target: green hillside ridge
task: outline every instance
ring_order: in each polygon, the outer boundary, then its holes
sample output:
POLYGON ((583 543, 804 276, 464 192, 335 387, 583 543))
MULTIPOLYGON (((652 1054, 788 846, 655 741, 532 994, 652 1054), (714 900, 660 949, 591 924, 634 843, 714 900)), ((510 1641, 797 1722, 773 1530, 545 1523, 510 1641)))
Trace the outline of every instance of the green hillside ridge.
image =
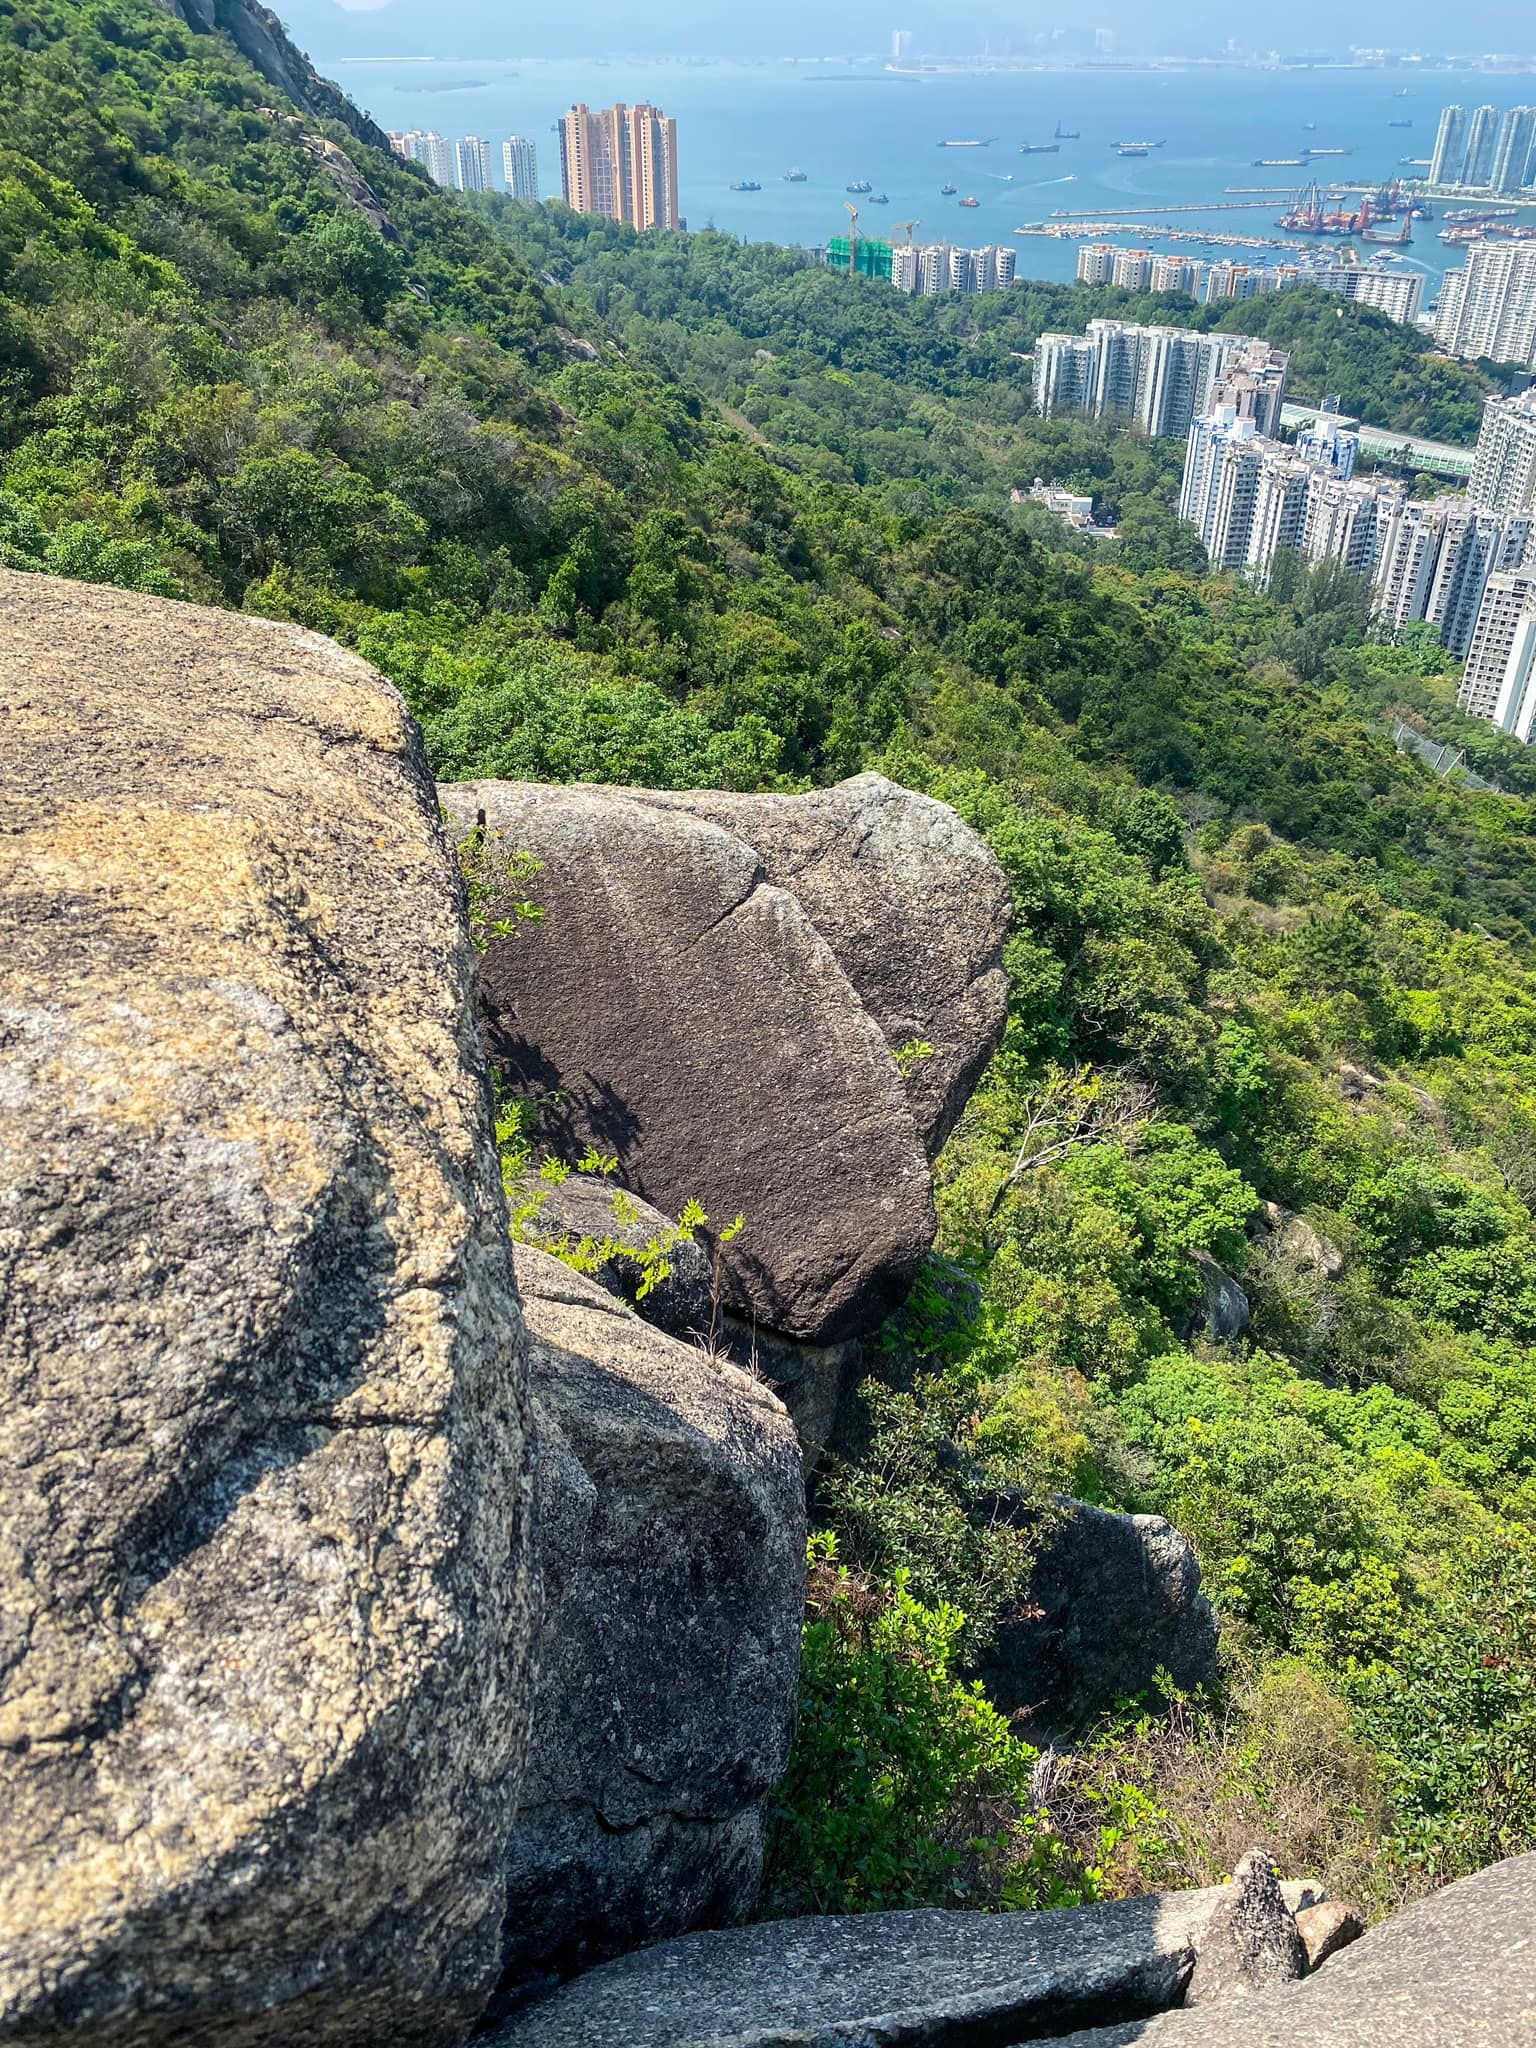
MULTIPOLYGON (((1221 1875, 1253 1836, 1379 1909, 1536 1840, 1536 767, 1499 735, 1471 734, 1505 794, 1473 795, 1394 751, 1381 714, 1405 702, 1451 733, 1454 695, 1431 639, 1373 644, 1359 582, 1331 568, 1300 576, 1284 602, 1208 573, 1167 507, 1175 451, 1030 417, 1022 352, 1045 324, 1081 325, 1088 295, 1043 286, 964 305, 924 305, 714 236, 646 244, 555 210, 471 209, 348 129, 296 113, 231 47, 142 0, 0 0, 0 561, 300 621, 356 647, 401 686, 441 775, 798 788, 875 767, 953 803, 996 848, 1017 894, 1008 1037, 941 1162, 942 1251, 978 1289, 924 1288, 888 1336, 899 1391, 876 1400, 869 1457, 829 1478, 812 1592, 801 1743, 779 1812, 767 1902, 782 1909, 937 1901, 1028 1905, 1221 1875), (1134 1704, 1040 1791, 1030 1747, 963 1678, 1028 1561, 982 1510, 1002 1485, 1163 1512, 1192 1535, 1225 1627, 1221 1697, 1134 1704), (1126 541, 1099 559, 1005 492, 1037 471, 1103 487, 1125 518, 1126 541), (1200 1255, 1240 1277, 1253 1325, 1225 1346, 1200 1335, 1200 1255), (1263 1201, 1301 1212, 1343 1260, 1334 1276, 1258 1227, 1263 1201), (321 137, 344 151, 388 220, 380 233, 321 137)), ((1262 328, 1379 423, 1464 438, 1487 380, 1428 357, 1419 337, 1348 308, 1353 386, 1301 292, 1267 303, 1262 328)))

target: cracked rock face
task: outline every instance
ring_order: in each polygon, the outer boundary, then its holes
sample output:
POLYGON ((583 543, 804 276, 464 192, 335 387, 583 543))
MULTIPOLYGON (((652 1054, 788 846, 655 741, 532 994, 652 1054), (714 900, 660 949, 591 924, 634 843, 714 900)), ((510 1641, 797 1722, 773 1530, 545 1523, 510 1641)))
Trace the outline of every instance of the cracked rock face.
POLYGON ((932 1052, 904 1062, 907 1097, 931 1159, 937 1156, 998 1042, 1006 1015, 1007 978, 1000 959, 1012 909, 1009 887, 993 854, 952 808, 871 773, 792 798, 702 791, 635 793, 654 806, 683 810, 724 826, 754 847, 771 882, 792 892, 822 933, 893 1052, 918 1042, 932 1052))
POLYGON ((532 852, 545 866, 532 888, 548 915, 491 950, 485 978, 493 1049, 530 1089, 560 1103, 562 1147, 591 1145, 618 1158, 620 1180, 670 1215, 696 1197, 717 1223, 744 1214, 747 1228, 725 1254, 725 1306, 744 1326, 824 1348, 873 1330, 903 1297, 935 1231, 927 1152, 996 1043, 1004 1010, 1000 954, 1007 890, 993 857, 953 812, 871 776, 807 797, 745 799, 491 782, 444 787, 441 798, 459 829, 481 814, 506 848, 532 852), (907 1084, 892 1052, 916 1037, 934 1046, 907 1084), (941 928, 952 912, 958 935, 946 953, 941 928))
POLYGON ((787 1765, 798 1677, 805 1527, 802 1469, 792 1424, 782 1405, 755 1379, 651 1327, 597 1286, 539 1250, 518 1246, 515 1265, 528 1333, 539 1440, 538 1543, 548 1602, 529 1765, 511 1850, 506 1962, 512 1980, 596 1962, 640 1941, 739 1916, 753 1903, 762 1859, 764 1801, 787 1765))
POLYGON ((395 692, 355 658, 299 630, 90 587, 0 574, 0 917, 5 963, 0 1021, 0 2038, 110 2048, 432 2044, 460 2040, 495 1975, 503 1868, 529 1704, 522 1350, 456 877, 415 733, 395 692))

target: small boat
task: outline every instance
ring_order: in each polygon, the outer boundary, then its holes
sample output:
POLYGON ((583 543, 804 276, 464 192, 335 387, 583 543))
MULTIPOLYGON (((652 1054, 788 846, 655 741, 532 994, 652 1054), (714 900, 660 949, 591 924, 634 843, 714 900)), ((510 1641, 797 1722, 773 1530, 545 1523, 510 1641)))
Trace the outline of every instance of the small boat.
POLYGON ((1317 124, 1314 122, 1308 122, 1304 124, 1304 132, 1311 133, 1317 131, 1317 124))
POLYGON ((979 208, 981 202, 976 196, 968 196, 961 199, 959 203, 962 208, 971 209, 979 208))
POLYGON ((866 195, 874 191, 871 181, 861 179, 848 183, 845 188, 849 194, 859 196, 866 195))
POLYGON ((752 193, 759 192, 763 189, 760 182, 749 180, 733 183, 729 188, 732 192, 741 193, 752 193))
POLYGON ((807 182, 808 174, 798 167, 784 174, 783 181, 793 183, 807 182))
POLYGON ((1394 120, 1388 123, 1389 128, 1398 129, 1412 129, 1413 123, 1411 119, 1402 119, 1398 120, 1394 120))
POLYGON ((941 196, 952 197, 957 193, 957 187, 951 183, 947 183, 941 187, 941 196))
POLYGON ((870 193, 868 202, 870 205, 883 206, 890 204, 888 195, 882 192, 870 193))
POLYGON ((1054 131, 1056 140, 1060 141, 1081 139, 1081 131, 1067 130, 1058 122, 1054 131))
POLYGON ((1027 143, 1021 146, 1020 153, 1025 155, 1046 154, 1059 154, 1060 150, 1059 140, 1044 144, 1033 144, 1027 143))

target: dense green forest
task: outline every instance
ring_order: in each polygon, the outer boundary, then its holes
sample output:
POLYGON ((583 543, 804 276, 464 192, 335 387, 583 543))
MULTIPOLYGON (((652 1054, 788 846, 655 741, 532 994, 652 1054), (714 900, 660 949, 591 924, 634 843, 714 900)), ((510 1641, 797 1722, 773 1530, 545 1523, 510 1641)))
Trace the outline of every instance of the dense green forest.
MULTIPOLYGON (((361 649, 406 692, 440 773, 794 789, 872 766, 953 802, 994 845, 1017 894, 1007 1039, 940 1164, 943 1259, 888 1335, 894 1387, 871 1398, 870 1454, 827 1476, 811 1583, 801 1740, 777 1820, 771 1904, 951 1901, 1028 1905, 1222 1873, 1252 1836, 1379 1908, 1536 1839, 1536 784, 1520 748, 1481 734, 1479 761, 1505 793, 1474 795, 1394 750, 1382 714, 1401 703, 1449 732, 1453 700, 1433 641, 1372 642, 1360 585, 1333 569, 1300 576, 1282 601, 1209 574, 1168 511, 1169 451, 1031 417, 1016 348, 1105 304, 1050 287, 941 306, 712 236, 647 243, 554 210, 470 209, 345 126, 299 116, 230 49, 140 0, 0 0, 0 561, 299 620, 361 649), (1193 1536, 1225 1628, 1219 1695, 1132 1703, 1044 1783, 1029 1744, 969 1679, 1029 1560, 980 1510, 1004 1486, 1163 1512, 1193 1536), (1097 480, 1126 516, 1126 542, 1099 558, 1005 492, 1037 472, 1097 480), (1203 1260, 1239 1276, 1254 1313, 1242 1338, 1215 1343, 1200 1317, 1203 1260), (389 229, 362 211, 339 149, 367 182, 389 229)), ((1466 433, 1485 386, 1386 321, 1295 293, 1264 307, 1266 330, 1375 420, 1466 433)))

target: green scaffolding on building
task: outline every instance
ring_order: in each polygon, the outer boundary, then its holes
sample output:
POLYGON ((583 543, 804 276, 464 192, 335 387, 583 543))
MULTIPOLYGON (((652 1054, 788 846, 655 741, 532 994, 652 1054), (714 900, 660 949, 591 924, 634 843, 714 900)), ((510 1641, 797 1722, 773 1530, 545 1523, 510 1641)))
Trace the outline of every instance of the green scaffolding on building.
MULTIPOLYGON (((892 245, 885 241, 862 238, 858 240, 855 267, 859 274, 890 282, 892 275, 892 245)), ((847 274, 850 267, 850 238, 846 236, 832 237, 828 245, 827 258, 829 267, 847 274)))

